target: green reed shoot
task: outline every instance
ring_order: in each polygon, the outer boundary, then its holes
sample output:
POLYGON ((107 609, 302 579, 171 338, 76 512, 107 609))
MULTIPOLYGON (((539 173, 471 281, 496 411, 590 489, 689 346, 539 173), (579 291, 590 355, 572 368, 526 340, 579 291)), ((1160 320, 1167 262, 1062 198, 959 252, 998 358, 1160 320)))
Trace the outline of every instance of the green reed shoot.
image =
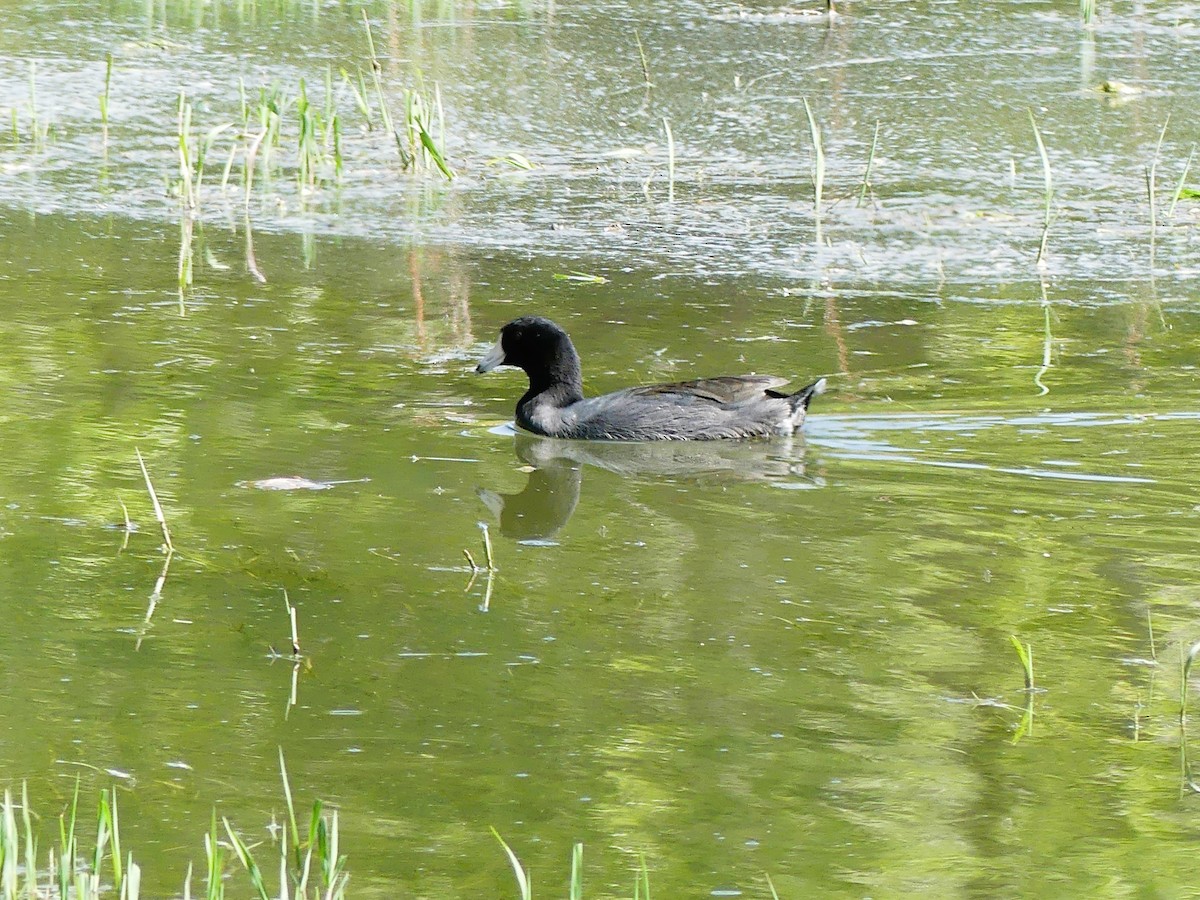
POLYGON ((518 884, 521 900, 531 900, 532 896, 531 883, 528 871, 523 867, 515 853, 493 826, 490 831, 500 844, 508 858, 518 884))
POLYGON ((108 138, 109 114, 109 105, 113 63, 113 55, 109 51, 106 55, 106 69, 103 92, 99 96, 99 103, 102 126, 103 143, 107 146, 108 138))
POLYGON ((341 68, 342 84, 348 85, 357 107, 360 113, 366 121, 368 130, 374 130, 374 122, 368 98, 368 91, 361 68, 356 68, 356 78, 351 78, 350 74, 345 68, 341 68))
POLYGON ((1014 635, 1010 635, 1010 640, 1014 647, 1017 653, 1023 668, 1025 683, 1025 688, 1027 692, 1033 692, 1035 685, 1034 680, 1033 657, 1033 653, 1031 644, 1024 644, 1014 635))
POLYGON ((343 162, 342 139, 341 121, 339 116, 335 114, 331 124, 332 132, 332 148, 334 164, 335 178, 340 182, 343 171, 343 162))
POLYGON ((1155 236, 1157 228, 1157 194, 1156 187, 1157 179, 1156 174, 1157 166, 1161 153, 1161 149, 1170 119, 1170 114, 1168 114, 1160 132, 1150 164, 1146 170, 1146 178, 1152 238, 1155 236))
MULTIPOLYGON (((404 134, 397 130, 389 109, 382 82, 382 69, 376 53, 369 19, 364 9, 363 14, 374 85, 385 130, 394 139, 402 169, 418 171, 429 163, 433 164, 448 181, 455 177, 455 172, 447 163, 441 148, 445 145, 444 113, 439 90, 436 86, 432 98, 417 90, 404 90, 404 134), (438 139, 434 139, 435 120, 438 139)), ((361 108, 365 103, 365 92, 357 98, 361 108)))
POLYGON ((651 77, 646 54, 639 33, 635 28, 634 34, 639 56, 645 87, 648 91, 654 87, 651 77))
POLYGON ((70 803, 59 819, 59 844, 48 854, 44 870, 38 870, 37 842, 33 827, 27 785, 22 785, 21 799, 22 815, 18 824, 11 792, 5 789, 0 810, 0 897, 4 900, 29 900, 50 896, 52 884, 61 898, 71 896, 78 900, 98 900, 106 891, 102 889, 101 874, 106 854, 111 858, 113 875, 112 892, 120 897, 135 900, 140 892, 140 870, 132 861, 132 855, 122 859, 115 790, 109 803, 109 793, 103 793, 98 807, 96 841, 90 854, 90 867, 81 864, 82 855, 78 831, 79 785, 78 779, 70 803), (24 888, 18 886, 18 870, 24 868, 24 888))
POLYGON ((569 900, 582 900, 583 895, 582 880, 583 851, 585 846, 580 842, 576 842, 572 849, 571 872, 569 891, 569 900))
POLYGON ((340 115, 337 108, 336 96, 334 90, 332 65, 328 65, 326 70, 325 91, 325 105, 324 112, 322 152, 326 160, 332 159, 335 179, 340 181, 343 169, 342 145, 341 140, 342 132, 340 115))
POLYGON ((675 164, 675 146, 672 132, 669 121, 666 117, 662 117, 662 121, 666 137, 668 157, 668 202, 673 204, 674 200, 675 164))
POLYGON ((814 212, 817 240, 820 241, 820 231, 822 198, 825 175, 825 160, 820 131, 807 99, 803 97, 803 103, 807 118, 813 147, 813 164, 812 177, 814 188, 814 212))
POLYGON ((1189 684, 1190 674, 1196 659, 1200 654, 1200 642, 1195 642, 1181 659, 1180 709, 1180 722, 1185 723, 1189 704, 1189 684))
POLYGON ((440 85, 435 82, 434 87, 434 107, 438 128, 438 147, 444 147, 446 143, 445 122, 445 114, 440 91, 440 85))
POLYGON ((289 104, 279 86, 273 86, 268 93, 266 88, 261 89, 258 110, 260 124, 263 130, 263 138, 260 144, 263 163, 263 177, 269 181, 271 168, 271 155, 274 148, 280 146, 281 138, 283 113, 289 104))
POLYGON ((212 813, 209 832, 205 835, 204 842, 206 858, 206 881, 207 889, 206 894, 207 900, 223 900, 224 894, 224 882, 223 878, 225 857, 225 852, 219 842, 215 808, 212 813))
POLYGON ((111 835, 112 851, 111 856, 114 878, 114 884, 120 885, 123 881, 118 809, 116 790, 114 786, 111 790, 111 805, 106 801, 102 792, 100 814, 104 819, 111 835))
POLYGON ((59 829, 60 839, 57 868, 59 896, 63 898, 68 897, 75 868, 77 846, 76 825, 80 783, 77 776, 71 803, 67 810, 59 816, 59 829))
POLYGON ((292 794, 282 747, 280 746, 278 750, 281 776, 284 792, 286 808, 288 813, 288 824, 291 830, 293 845, 298 853, 300 844, 299 834, 292 794))
POLYGON ((270 894, 267 888, 260 868, 246 845, 234 830, 228 818, 222 816, 222 821, 234 852, 246 871, 252 885, 261 900, 271 900, 270 894))
POLYGON ((35 151, 39 146, 39 128, 37 111, 36 92, 36 60, 30 60, 29 89, 29 110, 31 125, 31 132, 35 151))
POLYGON ((857 204, 860 208, 864 203, 869 190, 873 189, 870 181, 874 158, 875 158, 880 128, 880 122, 877 120, 864 173, 860 192, 857 204))
POLYGON ((433 139, 431 132, 436 123, 441 145, 444 145, 444 115, 439 88, 435 85, 433 96, 424 95, 418 90, 405 90, 405 124, 409 142, 409 157, 414 169, 418 170, 432 162, 447 180, 452 180, 456 175, 446 162, 437 141, 433 139))
POLYGON ((223 168, 220 186, 222 195, 226 193, 232 170, 235 161, 239 150, 239 145, 235 143, 230 146, 228 157, 223 168))
POLYGON ((122 895, 125 900, 138 900, 140 893, 140 883, 141 871, 139 866, 133 862, 132 854, 130 854, 126 862, 127 873, 128 872, 126 881, 122 887, 122 895))
POLYGON ((634 900, 650 900, 650 891, 649 874, 644 853, 640 855, 639 868, 635 877, 635 881, 634 900))
POLYGON ((257 164, 257 157, 259 149, 267 138, 267 128, 265 127, 252 139, 246 149, 243 172, 244 178, 244 198, 248 207, 253 187, 254 174, 257 164))
POLYGON ((194 221, 193 217, 185 213, 181 218, 180 248, 177 264, 177 291, 179 303, 180 316, 186 316, 186 296, 193 284, 193 239, 194 221))
POLYGON ((1196 150, 1196 144, 1192 144, 1188 156, 1175 189, 1168 211, 1168 218, 1173 218, 1177 203, 1184 193, 1187 179, 1196 150))
POLYGON ((1080 13, 1083 23, 1090 26, 1093 22, 1096 10, 1096 0, 1080 0, 1080 13))
POLYGON ((771 894, 772 900, 780 900, 780 899, 772 880, 769 874, 764 873, 764 876, 771 894))
POLYGON ((1042 379, 1052 364, 1052 353, 1053 343, 1050 313, 1050 303, 1047 292, 1046 282, 1043 277, 1041 281, 1041 305, 1044 319, 1043 340, 1043 353, 1041 366, 1035 375, 1033 381, 1040 391, 1039 396, 1044 396, 1050 392, 1049 387, 1045 385, 1042 379))
POLYGON ((367 12, 363 8, 362 13, 366 34, 370 59, 372 77, 384 130, 393 138, 403 169, 409 168, 413 161, 394 125, 383 88, 381 75, 382 69, 376 54, 372 31, 367 12))
POLYGON ((309 879, 314 870, 314 853, 317 872, 324 890, 317 893, 326 897, 342 897, 349 877, 345 870, 345 857, 340 854, 338 811, 334 810, 328 820, 323 814, 323 806, 320 800, 314 801, 307 834, 302 841, 298 827, 293 799, 282 748, 279 748, 280 769, 288 815, 287 827, 281 840, 281 885, 291 882, 296 885, 296 898, 307 897, 309 879), (292 840, 294 877, 286 877, 287 867, 286 839, 289 832, 292 840))
POLYGON ((160 525, 166 546, 169 552, 174 552, 167 523, 160 503, 139 449, 135 447, 135 452, 153 507, 156 519, 160 525))
POLYGON ((332 64, 327 64, 326 69, 324 87, 325 91, 324 96, 324 122, 328 125, 333 119, 336 109, 336 105, 333 87, 333 73, 332 64))
MULTIPOLYGON (((20 841, 15 812, 10 790, 4 789, 3 802, 0 806, 0 896, 7 900, 17 897, 17 876, 19 861, 20 841)), ((26 868, 26 879, 28 883, 30 873, 35 870, 26 868)))
POLYGON ((196 171, 195 180, 195 190, 197 202, 201 191, 206 162, 218 137, 224 132, 234 127, 231 123, 224 123, 209 129, 205 134, 198 147, 195 167, 196 171))
MULTIPOLYGON (((45 149, 50 137, 50 126, 48 122, 42 122, 38 113, 36 82, 36 61, 31 59, 30 64, 28 109, 29 113, 32 145, 35 152, 45 149)), ((14 107, 14 136, 16 133, 16 111, 14 107)))
POLYGON ((1053 193, 1053 183, 1049 157, 1041 134, 1031 109, 1029 115, 1038 150, 1043 164, 1044 187, 1045 191, 1044 202, 1044 218, 1041 239, 1036 259, 1037 265, 1042 265, 1045 259, 1049 232, 1052 219, 1053 193))
POLYGON ((178 104, 178 153, 181 193, 185 207, 196 208, 196 195, 193 174, 191 142, 190 134, 191 130, 192 104, 187 100, 186 91, 181 91, 178 104))
POLYGON ((300 187, 313 186, 316 180, 316 172, 319 153, 317 149, 315 132, 316 128, 315 118, 308 99, 306 81, 301 77, 299 94, 296 103, 296 110, 299 121, 298 158, 297 174, 300 187))

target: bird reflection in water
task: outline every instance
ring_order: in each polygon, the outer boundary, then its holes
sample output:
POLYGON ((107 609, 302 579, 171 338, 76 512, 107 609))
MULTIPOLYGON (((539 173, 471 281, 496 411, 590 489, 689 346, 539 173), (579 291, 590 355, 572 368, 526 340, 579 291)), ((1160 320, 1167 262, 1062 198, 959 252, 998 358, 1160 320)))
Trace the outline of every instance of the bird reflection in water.
POLYGON ((522 492, 503 494, 480 487, 476 494, 498 520, 502 535, 520 542, 550 541, 567 524, 580 500, 584 466, 592 466, 626 477, 664 476, 743 481, 774 481, 785 487, 800 488, 821 486, 821 479, 806 474, 804 437, 755 442, 733 441, 709 441, 611 442, 553 439, 518 431, 514 437, 514 451, 519 461, 528 468, 529 478, 522 492))

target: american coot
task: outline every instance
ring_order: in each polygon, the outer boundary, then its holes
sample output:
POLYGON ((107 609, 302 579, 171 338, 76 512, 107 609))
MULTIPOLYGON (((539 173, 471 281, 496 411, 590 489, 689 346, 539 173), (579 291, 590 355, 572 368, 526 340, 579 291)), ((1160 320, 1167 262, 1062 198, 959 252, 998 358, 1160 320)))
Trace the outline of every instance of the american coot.
POLYGON ((514 320, 502 327, 497 345, 477 364, 476 372, 484 373, 506 364, 524 369, 531 385, 517 405, 516 422, 524 429, 544 436, 576 439, 637 441, 658 440, 702 440, 790 435, 802 425, 811 398, 825 391, 824 377, 790 395, 775 390, 789 380, 770 376, 725 376, 685 382, 635 387, 588 399, 583 398, 580 358, 566 332, 548 319, 528 315, 514 320))

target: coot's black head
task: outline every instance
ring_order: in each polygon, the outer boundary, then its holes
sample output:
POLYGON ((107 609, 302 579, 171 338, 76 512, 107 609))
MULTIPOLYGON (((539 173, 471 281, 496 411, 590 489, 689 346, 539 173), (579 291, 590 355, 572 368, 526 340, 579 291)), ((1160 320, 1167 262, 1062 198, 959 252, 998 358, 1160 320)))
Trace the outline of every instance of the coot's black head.
POLYGON ((533 378, 540 376, 578 373, 578 357, 566 332, 550 320, 537 316, 526 316, 514 320, 502 327, 498 342, 477 365, 476 373, 488 372, 502 365, 521 367, 533 378))

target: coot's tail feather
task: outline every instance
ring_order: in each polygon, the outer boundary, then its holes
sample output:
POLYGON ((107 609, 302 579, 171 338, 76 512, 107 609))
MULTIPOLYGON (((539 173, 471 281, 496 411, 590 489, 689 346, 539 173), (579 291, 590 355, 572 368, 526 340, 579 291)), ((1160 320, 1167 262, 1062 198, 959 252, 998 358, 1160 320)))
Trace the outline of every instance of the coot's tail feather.
POLYGON ((825 392, 827 385, 826 378, 821 378, 796 392, 787 396, 793 411, 807 410, 810 402, 813 398, 825 392))

